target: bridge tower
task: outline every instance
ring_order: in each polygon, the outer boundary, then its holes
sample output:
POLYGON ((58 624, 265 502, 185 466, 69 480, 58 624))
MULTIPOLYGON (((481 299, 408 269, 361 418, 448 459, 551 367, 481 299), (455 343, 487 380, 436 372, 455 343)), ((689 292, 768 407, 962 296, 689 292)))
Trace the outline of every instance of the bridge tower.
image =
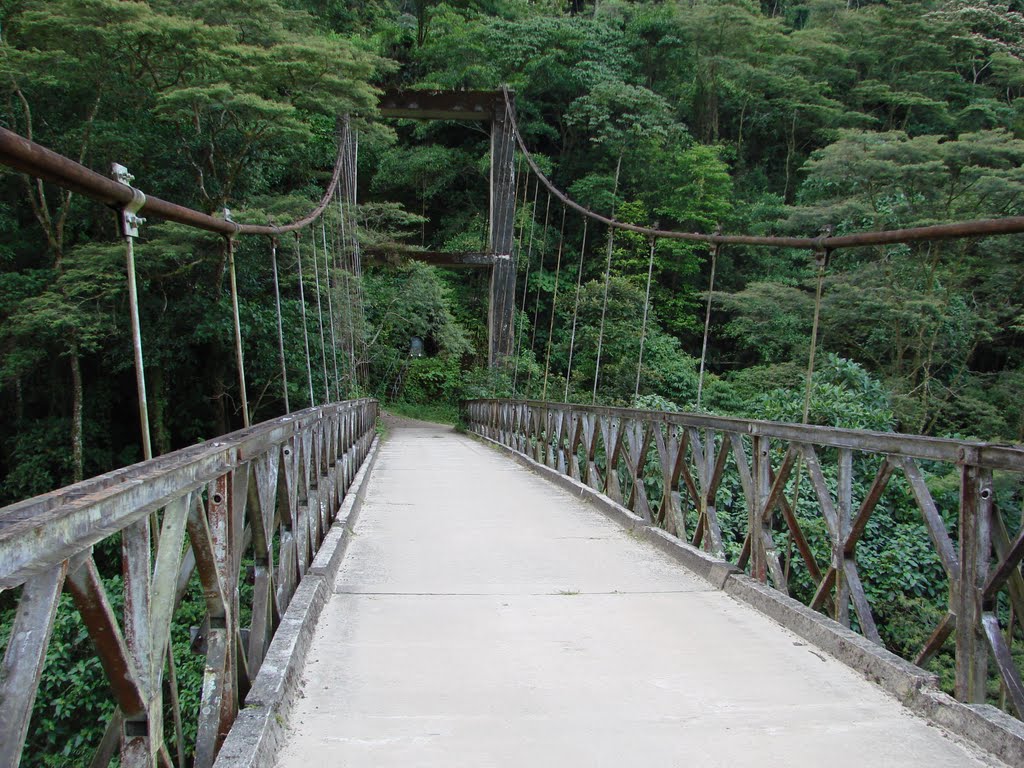
POLYGON ((403 255, 435 265, 462 268, 489 268, 491 273, 488 312, 489 344, 489 364, 494 368, 513 353, 516 268, 513 241, 516 184, 514 159, 515 139, 508 110, 514 108, 514 102, 508 105, 501 91, 454 91, 404 90, 384 93, 380 101, 380 112, 383 117, 430 120, 447 120, 489 122, 491 132, 488 247, 485 253, 444 253, 411 251, 403 255))

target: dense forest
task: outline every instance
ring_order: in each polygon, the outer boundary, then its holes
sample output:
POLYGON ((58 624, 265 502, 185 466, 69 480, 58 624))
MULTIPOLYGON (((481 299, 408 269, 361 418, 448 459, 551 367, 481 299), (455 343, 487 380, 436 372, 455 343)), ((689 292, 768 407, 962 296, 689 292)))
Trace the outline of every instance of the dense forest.
MULTIPOLYGON (((360 234, 365 247, 476 250, 485 241, 488 137, 480 124, 374 120, 376 90, 409 87, 515 90, 522 135, 558 184, 587 206, 631 222, 684 230, 816 235, 827 225, 839 233, 1019 213, 1024 182, 1021 108, 1016 97, 1024 82, 1024 16, 1007 3, 603 3, 593 6, 530 3, 132 2, 64 0, 3 4, 4 125, 100 170, 117 160, 132 169, 140 188, 211 213, 230 206, 238 220, 286 219, 311 207, 331 172, 336 114, 351 114, 360 130, 360 234)), ((822 308, 821 349, 827 354, 813 393, 811 421, 1010 441, 1024 438, 1024 413, 1014 397, 1022 383, 1021 254, 1014 237, 841 251, 829 267, 822 308), (878 392, 883 408, 855 406, 864 386, 878 392)), ((125 290, 114 218, 99 206, 8 173, 0 195, 3 302, 0 309, 1 499, 13 501, 139 459, 137 428, 122 405, 134 397, 125 290)), ((233 366, 222 240, 154 222, 144 229, 138 257, 154 437, 159 453, 235 428, 241 423, 233 366)), ((799 418, 813 304, 815 266, 809 252, 728 247, 719 254, 702 407, 722 414, 799 418)), ((511 394, 513 381, 486 372, 486 274, 437 270, 412 263, 368 268, 364 285, 371 395, 434 404, 488 392, 511 394), (429 356, 408 363, 410 337, 427 339, 429 356)), ((569 400, 589 402, 604 289, 606 234, 593 226, 581 260, 582 221, 567 217, 557 303, 553 302, 560 213, 526 183, 519 197, 521 321, 516 395, 539 396, 546 367, 549 390, 564 394, 574 309, 578 315, 569 400)), ((706 246, 658 242, 640 395, 693 408, 710 263, 706 246)), ((648 243, 627 234, 614 241, 598 398, 627 405, 634 395, 648 243)), ((241 240, 238 258, 255 421, 281 413, 266 242, 241 240)), ((292 402, 308 403, 294 276, 283 284, 292 402)))
MULTIPOLYGON (((645 296, 651 244, 643 236, 608 232, 560 209, 524 172, 517 186, 517 354, 499 371, 487 368, 487 273, 438 269, 401 257, 408 250, 475 251, 486 248, 490 136, 483 124, 381 120, 374 110, 384 88, 512 89, 523 140, 555 183, 583 205, 625 221, 675 230, 812 236, 1024 213, 1024 11, 1017 2, 946 0, 883 3, 836 0, 569 0, 362 0, 1 0, 0 79, 2 125, 100 171, 122 162, 145 191, 213 214, 228 206, 238 221, 286 221, 310 210, 330 178, 337 116, 348 115, 359 135, 358 236, 367 255, 360 290, 366 321, 355 324, 369 377, 329 381, 313 366, 313 397, 372 395, 410 413, 455 420, 459 400, 492 394, 591 402, 600 339, 599 403, 694 411, 707 298, 711 307, 701 411, 800 422, 807 394, 811 423, 1009 442, 1024 442, 1024 250, 1018 236, 843 250, 832 258, 823 283, 817 367, 805 394, 817 268, 810 251, 727 246, 718 254, 713 292, 707 245, 661 240, 654 246, 650 302, 645 296), (409 357, 412 337, 424 340, 425 356, 409 357), (648 317, 640 373, 640 317, 648 317)), ((140 459, 124 256, 112 212, 77 195, 0 170, 0 503, 10 503, 140 459)), ((135 244, 154 449, 165 452, 241 427, 224 241, 218 237, 152 220, 135 244)), ((941 570, 905 505, 892 498, 869 556, 880 574, 868 588, 887 645, 906 654, 922 640, 913 616, 933 617, 943 604, 941 570)), ((83 631, 70 617, 56 631, 64 662, 44 684, 51 702, 33 739, 42 765, 86 764, 111 703, 91 692, 99 673, 96 659, 75 656, 83 631)), ((240 238, 236 252, 252 422, 283 414, 269 243, 240 238)), ((292 409, 310 405, 295 259, 290 246, 279 253, 289 394, 292 409)), ((955 497, 955 486, 936 479, 936 499, 955 497)))

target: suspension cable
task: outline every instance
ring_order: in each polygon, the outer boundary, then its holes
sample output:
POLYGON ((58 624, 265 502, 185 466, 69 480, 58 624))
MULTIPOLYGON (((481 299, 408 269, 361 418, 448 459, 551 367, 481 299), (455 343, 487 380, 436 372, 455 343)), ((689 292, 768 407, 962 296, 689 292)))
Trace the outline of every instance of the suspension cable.
POLYGON ((328 308, 335 388, 335 396, 337 400, 341 400, 337 352, 337 343, 335 327, 335 317, 333 307, 330 261, 326 233, 326 225, 323 217, 321 217, 322 248, 324 257, 325 269, 325 280, 328 303, 328 308))
POLYGON ((720 245, 716 243, 710 247, 711 262, 709 282, 701 353, 696 404, 696 408, 699 412, 701 407, 704 378, 709 335, 712 302, 717 261, 720 249, 720 245))
POLYGON ((278 242, 276 237, 271 237, 271 256, 275 299, 279 360, 281 369, 282 385, 282 391, 286 415, 290 412, 287 372, 284 343, 279 278, 277 260, 277 252, 278 242))
POLYGON ((300 303, 302 320, 305 355, 310 404, 312 408, 316 403, 314 393, 311 365, 311 360, 308 335, 308 325, 306 307, 304 295, 304 279, 301 255, 301 233, 295 232, 295 250, 299 280, 300 303))
POLYGON ((812 381, 815 368, 815 361, 818 339, 824 280, 829 256, 828 252, 823 251, 816 253, 817 270, 816 291, 810 343, 808 365, 806 373, 802 423, 807 424, 809 420, 809 416, 812 387, 812 381))
MULTIPOLYGON (((139 191, 128 184, 110 179, 68 158, 4 128, 0 128, 0 163, 39 179, 43 179, 102 203, 119 209, 132 203, 139 191)), ((224 218, 220 218, 146 194, 143 203, 135 212, 226 236, 249 235, 277 235, 302 229, 314 221, 327 206, 340 177, 342 144, 340 140, 331 179, 318 204, 312 211, 301 218, 284 225, 259 225, 239 223, 224 218)))
POLYGON ((545 371, 541 399, 546 401, 547 388, 555 318, 557 306, 561 259, 563 250, 565 231, 566 216, 567 210, 563 204, 563 209, 557 253, 556 266, 551 314, 545 359, 545 371))
POLYGON ((650 299, 654 258, 656 246, 656 238, 650 237, 650 250, 644 307, 642 323, 642 328, 638 358, 636 379, 634 395, 634 408, 638 399, 646 337, 650 299))
MULTIPOLYGON (((510 289, 506 282, 502 282, 500 286, 502 293, 501 301, 492 301, 489 310, 488 322, 491 326, 497 320, 490 315, 494 308, 511 302, 511 349, 502 361, 501 366, 489 365, 488 388, 491 395, 495 397, 502 373, 507 373, 509 365, 516 366, 518 361, 517 350, 516 302, 519 261, 525 224, 518 215, 520 190, 523 194, 523 207, 525 208, 530 178, 528 174, 522 173, 522 156, 517 153, 509 171, 514 181, 513 203, 511 207, 502 206, 499 212, 502 216, 500 226, 492 226, 491 232, 503 232, 511 226, 512 234, 508 255, 511 260, 512 277, 510 289), (505 295, 510 291, 511 296, 505 295)), ((493 244, 488 236, 486 245, 493 250, 493 244)), ((500 181, 495 188, 500 189, 505 188, 500 181)), ((494 274, 492 269, 491 280, 493 293, 494 274)), ((502 163, 501 170, 505 167, 502 163)))
POLYGON ((240 391, 243 422, 243 427, 248 428, 250 424, 244 366, 244 360, 239 312, 239 304, 235 264, 235 257, 234 240, 231 236, 226 239, 228 255, 230 288, 231 294, 235 343, 236 359, 240 391))
MULTIPOLYGON (((502 163, 498 170, 498 177, 494 183, 494 188, 499 190, 508 186, 513 186, 512 206, 501 206, 493 220, 494 211, 489 207, 485 230, 494 233, 505 232, 511 218, 515 230, 515 212, 519 194, 521 178, 517 164, 521 164, 521 156, 516 156, 514 162, 507 165, 502 163)), ((502 255, 493 249, 493 244, 490 236, 484 235, 482 250, 491 250, 497 255, 502 255)), ((515 238, 513 234, 513 247, 515 238)))
MULTIPOLYGON (((811 335, 809 345, 808 362, 805 378, 804 399, 801 424, 808 424, 815 367, 816 350, 818 345, 819 326, 825 276, 830 255, 829 251, 817 251, 815 255, 817 270, 815 299, 811 335)), ((799 502, 803 465, 803 454, 798 452, 794 476, 794 483, 791 510, 795 516, 799 502)), ((787 555, 785 575, 788 581, 790 565, 792 558, 792 531, 787 529, 787 555)), ((839 611, 839 606, 837 601, 835 610, 839 611)))
POLYGON ((579 204, 555 187, 539 167, 523 141, 515 116, 507 86, 501 86, 508 108, 507 113, 516 141, 532 172, 558 200, 586 217, 613 227, 659 238, 725 244, 763 246, 835 251, 844 248, 905 243, 922 241, 1005 235, 1024 232, 1024 216, 1011 216, 994 219, 965 220, 952 223, 883 231, 868 231, 836 236, 828 234, 816 238, 709 234, 654 229, 618 221, 601 215, 579 204))
POLYGON ((356 375, 355 326, 352 296, 352 278, 349 266, 348 248, 343 203, 340 195, 337 200, 338 208, 340 236, 342 245, 341 252, 345 296, 347 327, 349 339, 348 349, 349 365, 349 395, 357 389, 356 375))
MULTIPOLYGON (((584 215, 615 227, 661 238, 746 245, 837 250, 843 248, 934 240, 1005 235, 1024 232, 1024 217, 1018 216, 973 220, 887 231, 869 231, 837 236, 809 238, 732 235, 709 235, 699 233, 655 230, 621 222, 614 222, 576 203, 554 187, 533 160, 521 137, 513 108, 507 114, 513 134, 532 171, 543 179, 546 187, 563 203, 584 215)), ((0 128, 0 163, 40 179, 45 179, 107 205, 117 207, 129 204, 135 193, 129 185, 115 182, 76 162, 4 128, 0 128)), ((148 195, 142 213, 223 235, 278 235, 299 230, 309 225, 327 207, 340 166, 341 142, 332 180, 316 208, 304 217, 288 224, 279 226, 241 224, 230 222, 148 195)), ((511 97, 506 86, 502 86, 506 104, 511 106, 511 97)))
MULTIPOLYGON (((342 240, 340 232, 340 215, 333 219, 331 230, 332 254, 332 266, 335 278, 336 302, 342 302, 342 287, 344 283, 344 271, 342 265, 342 240)), ((339 303, 337 312, 338 334, 341 340, 341 355, 343 364, 347 365, 348 361, 347 354, 344 307, 343 303, 339 303)), ((351 386, 349 373, 343 365, 340 369, 343 374, 339 380, 339 388, 342 382, 349 381, 345 388, 345 398, 351 398, 351 386)))
MULTIPOLYGON (((521 317, 525 315, 526 299, 527 299, 530 268, 536 219, 537 202, 539 193, 539 179, 535 184, 534 198, 530 215, 530 233, 528 243, 527 259, 525 264, 523 292, 520 313, 521 317)), ((515 346, 515 357, 512 392, 513 398, 517 395, 517 391, 519 364, 522 348, 523 325, 520 321, 517 336, 517 342, 515 346)))
MULTIPOLYGON (((351 146, 352 163, 350 183, 350 199, 351 231, 354 244, 354 253, 358 278, 357 288, 361 325, 365 330, 365 298, 362 277, 362 269, 361 254, 358 237, 357 197, 358 185, 358 132, 351 132, 349 137, 351 146)), ((364 388, 369 389, 369 356, 365 331, 360 336, 363 362, 364 380, 364 388)))
MULTIPOLYGON (((604 284, 604 291, 597 349, 596 361, 592 393, 592 404, 596 404, 596 398, 601 362, 606 314, 609 288, 611 260, 614 246, 614 227, 608 226, 606 266, 604 284)), ((622 153, 620 152, 616 167, 615 177, 612 200, 612 218, 614 219, 622 157, 622 153)))
MULTIPOLYGON (((528 189, 529 176, 522 173, 522 160, 521 155, 517 155, 516 166, 513 171, 515 179, 514 202, 511 212, 506 212, 503 227, 508 225, 508 218, 511 217, 513 230, 514 233, 512 251, 514 256, 518 244, 517 239, 521 234, 522 226, 518 224, 516 213, 518 203, 521 189, 528 189), (516 230, 519 231, 517 236, 516 230)), ((525 204, 526 194, 524 193, 523 199, 525 204)))
POLYGON ((578 269, 571 335, 565 386, 563 402, 568 402, 568 398, 571 376, 577 325, 579 303, 581 291, 581 285, 583 269, 584 256, 586 249, 587 239, 588 219, 584 218, 584 224, 578 269))
MULTIPOLYGON (((519 257, 522 251, 522 235, 525 224, 517 214, 519 203, 519 190, 522 189, 522 208, 526 208, 526 198, 529 193, 529 174, 522 172, 522 155, 517 155, 515 164, 511 172, 515 181, 515 193, 512 198, 512 210, 506 210, 504 222, 498 231, 504 231, 509 224, 510 217, 512 222, 512 241, 509 255, 512 261, 513 278, 518 273, 519 257)), ((512 348, 509 353, 513 359, 512 366, 516 365, 516 328, 515 320, 516 284, 513 279, 512 289, 512 348)), ((488 366, 488 389, 493 396, 497 393, 500 376, 499 366, 488 366)), ((509 358, 505 357, 501 368, 508 372, 509 358)), ((488 242, 488 247, 493 245, 488 242)))
MULTIPOLYGON (((547 247, 547 238, 549 229, 551 196, 547 197, 544 226, 538 252, 539 257, 537 286, 535 294, 535 304, 531 335, 531 343, 530 348, 531 358, 535 361, 535 346, 539 316, 539 302, 543 279, 544 263, 547 247)), ((526 387, 526 394, 532 392, 532 380, 534 365, 530 365, 526 387)))
MULTIPOLYGON (((521 255, 521 251, 522 241, 525 235, 526 221, 522 217, 516 216, 515 226, 519 229, 515 245, 515 251, 517 255, 521 255)), ((530 179, 528 174, 522 174, 523 179, 522 190, 522 202, 520 207, 525 211, 527 208, 529 193, 529 181, 530 179)), ((517 186, 517 200, 519 190, 517 186)), ((535 196, 537 188, 535 184, 535 196)))
POLYGON ((311 239, 311 251, 314 270, 315 289, 320 337, 320 342, 324 383, 325 403, 331 402, 331 393, 327 368, 325 336, 321 298, 321 288, 319 278, 319 272, 316 248, 316 232, 313 228, 311 239))
POLYGON ((506 263, 496 262, 489 273, 491 300, 488 310, 489 346, 488 351, 489 364, 488 387, 493 393, 499 376, 499 369, 507 370, 515 354, 516 325, 515 318, 517 261, 516 256, 516 204, 518 200, 520 176, 517 165, 522 159, 515 154, 515 144, 508 144, 512 154, 508 162, 491 163, 491 191, 510 190, 512 196, 492 194, 488 202, 487 214, 484 218, 483 250, 506 263), (511 323, 496 310, 508 307, 511 311, 511 323), (511 339, 511 350, 507 345, 511 339))
MULTIPOLYGON (((516 176, 515 203, 511 212, 513 232, 513 240, 511 248, 512 265, 518 281, 519 266, 526 223, 522 216, 517 215, 520 208, 525 211, 527 206, 530 176, 521 172, 522 159, 520 154, 516 159, 519 166, 516 170, 516 176), (520 207, 520 189, 522 193, 522 202, 520 207)), ((513 336, 511 353, 514 367, 518 366, 518 355, 519 327, 516 320, 517 283, 512 286, 512 304, 513 326, 511 330, 513 336)), ((496 392, 498 381, 498 368, 490 367, 489 386, 492 396, 496 392)))
POLYGON ((134 251, 134 237, 125 233, 126 261, 131 329, 138 401, 139 419, 144 460, 148 460, 153 457, 144 369, 144 362, 142 345, 134 251))
POLYGON ((348 300, 349 304, 352 376, 353 387, 357 390, 361 387, 361 363, 364 356, 362 346, 356 342, 363 336, 361 321, 357 330, 357 314, 359 303, 359 281, 356 271, 357 242, 350 217, 351 212, 350 199, 350 179, 352 172, 350 145, 351 134, 346 132, 345 136, 343 166, 339 212, 342 216, 348 256, 347 262, 348 300))
POLYGON ((359 357, 356 361, 356 383, 368 389, 368 355, 365 328, 365 318, 360 251, 357 232, 358 224, 354 210, 355 206, 358 156, 358 142, 348 127, 345 136, 345 168, 343 188, 349 238, 351 242, 351 260, 354 283, 354 299, 359 326, 358 339, 359 357))

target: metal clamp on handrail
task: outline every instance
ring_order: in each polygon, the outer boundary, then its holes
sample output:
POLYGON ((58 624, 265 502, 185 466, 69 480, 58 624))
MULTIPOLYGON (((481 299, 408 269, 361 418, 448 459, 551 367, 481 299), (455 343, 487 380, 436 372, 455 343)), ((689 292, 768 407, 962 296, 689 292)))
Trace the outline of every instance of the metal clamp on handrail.
POLYGON ((130 188, 133 197, 120 208, 120 229, 123 237, 132 238, 138 237, 138 230, 141 224, 145 223, 146 219, 137 215, 140 210, 145 206, 147 198, 144 192, 130 185, 135 178, 124 165, 113 163, 111 169, 111 175, 118 182, 130 188))

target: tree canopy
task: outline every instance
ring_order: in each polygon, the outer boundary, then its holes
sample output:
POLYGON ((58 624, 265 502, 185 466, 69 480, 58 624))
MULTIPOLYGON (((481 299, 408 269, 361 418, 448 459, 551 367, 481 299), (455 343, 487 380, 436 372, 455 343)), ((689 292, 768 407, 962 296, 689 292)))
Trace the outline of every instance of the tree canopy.
MULTIPOLYGON (((617 232, 563 211, 516 161, 516 354, 503 370, 488 369, 488 274, 439 269, 405 260, 408 250, 480 252, 487 242, 490 135, 485 126, 444 121, 381 120, 374 107, 382 89, 512 89, 523 139, 553 182, 583 204, 622 221, 668 229, 808 236, 1022 214, 1024 185, 1024 10, 1017 1, 656 0, 252 0, 20 0, 0 4, 0 107, 4 126, 102 172, 114 161, 129 166, 141 189, 212 214, 228 206, 241 221, 284 221, 309 210, 324 190, 336 151, 336 120, 347 115, 359 138, 356 234, 369 258, 363 276, 315 262, 339 317, 331 331, 365 353, 366 380, 334 382, 327 365, 306 367, 305 341, 320 353, 311 248, 337 248, 342 215, 331 207, 323 229, 281 241, 277 252, 289 399, 294 410, 331 392, 371 395, 424 414, 451 418, 465 396, 510 395, 674 409, 701 409, 727 415, 788 420, 801 419, 818 270, 810 252, 731 246, 718 251, 714 287, 708 247, 617 232), (698 381, 706 307, 710 308, 705 380, 698 381), (409 356, 412 336, 424 342, 424 357, 409 356)), ((1024 443, 1024 303, 1024 251, 1018 236, 845 250, 834 254, 823 278, 817 372, 810 378, 809 418, 813 423, 1024 443)), ((124 257, 110 210, 54 186, 0 169, 0 500, 6 504, 140 459, 131 343, 124 257)), ((181 226, 149 222, 136 246, 141 320, 155 450, 165 452, 241 427, 224 241, 181 226)), ((283 413, 270 244, 261 238, 237 240, 240 313, 254 422, 283 413)), ((95 723, 78 732, 67 712, 35 735, 39 764, 79 765, 97 737, 95 723)), ((891 646, 907 641, 899 589, 927 602, 935 599, 879 543, 877 562, 888 563, 881 621, 891 646)), ((908 531, 895 503, 886 524, 895 542, 908 531)), ((75 627, 61 629, 69 660, 74 657, 75 627)))

